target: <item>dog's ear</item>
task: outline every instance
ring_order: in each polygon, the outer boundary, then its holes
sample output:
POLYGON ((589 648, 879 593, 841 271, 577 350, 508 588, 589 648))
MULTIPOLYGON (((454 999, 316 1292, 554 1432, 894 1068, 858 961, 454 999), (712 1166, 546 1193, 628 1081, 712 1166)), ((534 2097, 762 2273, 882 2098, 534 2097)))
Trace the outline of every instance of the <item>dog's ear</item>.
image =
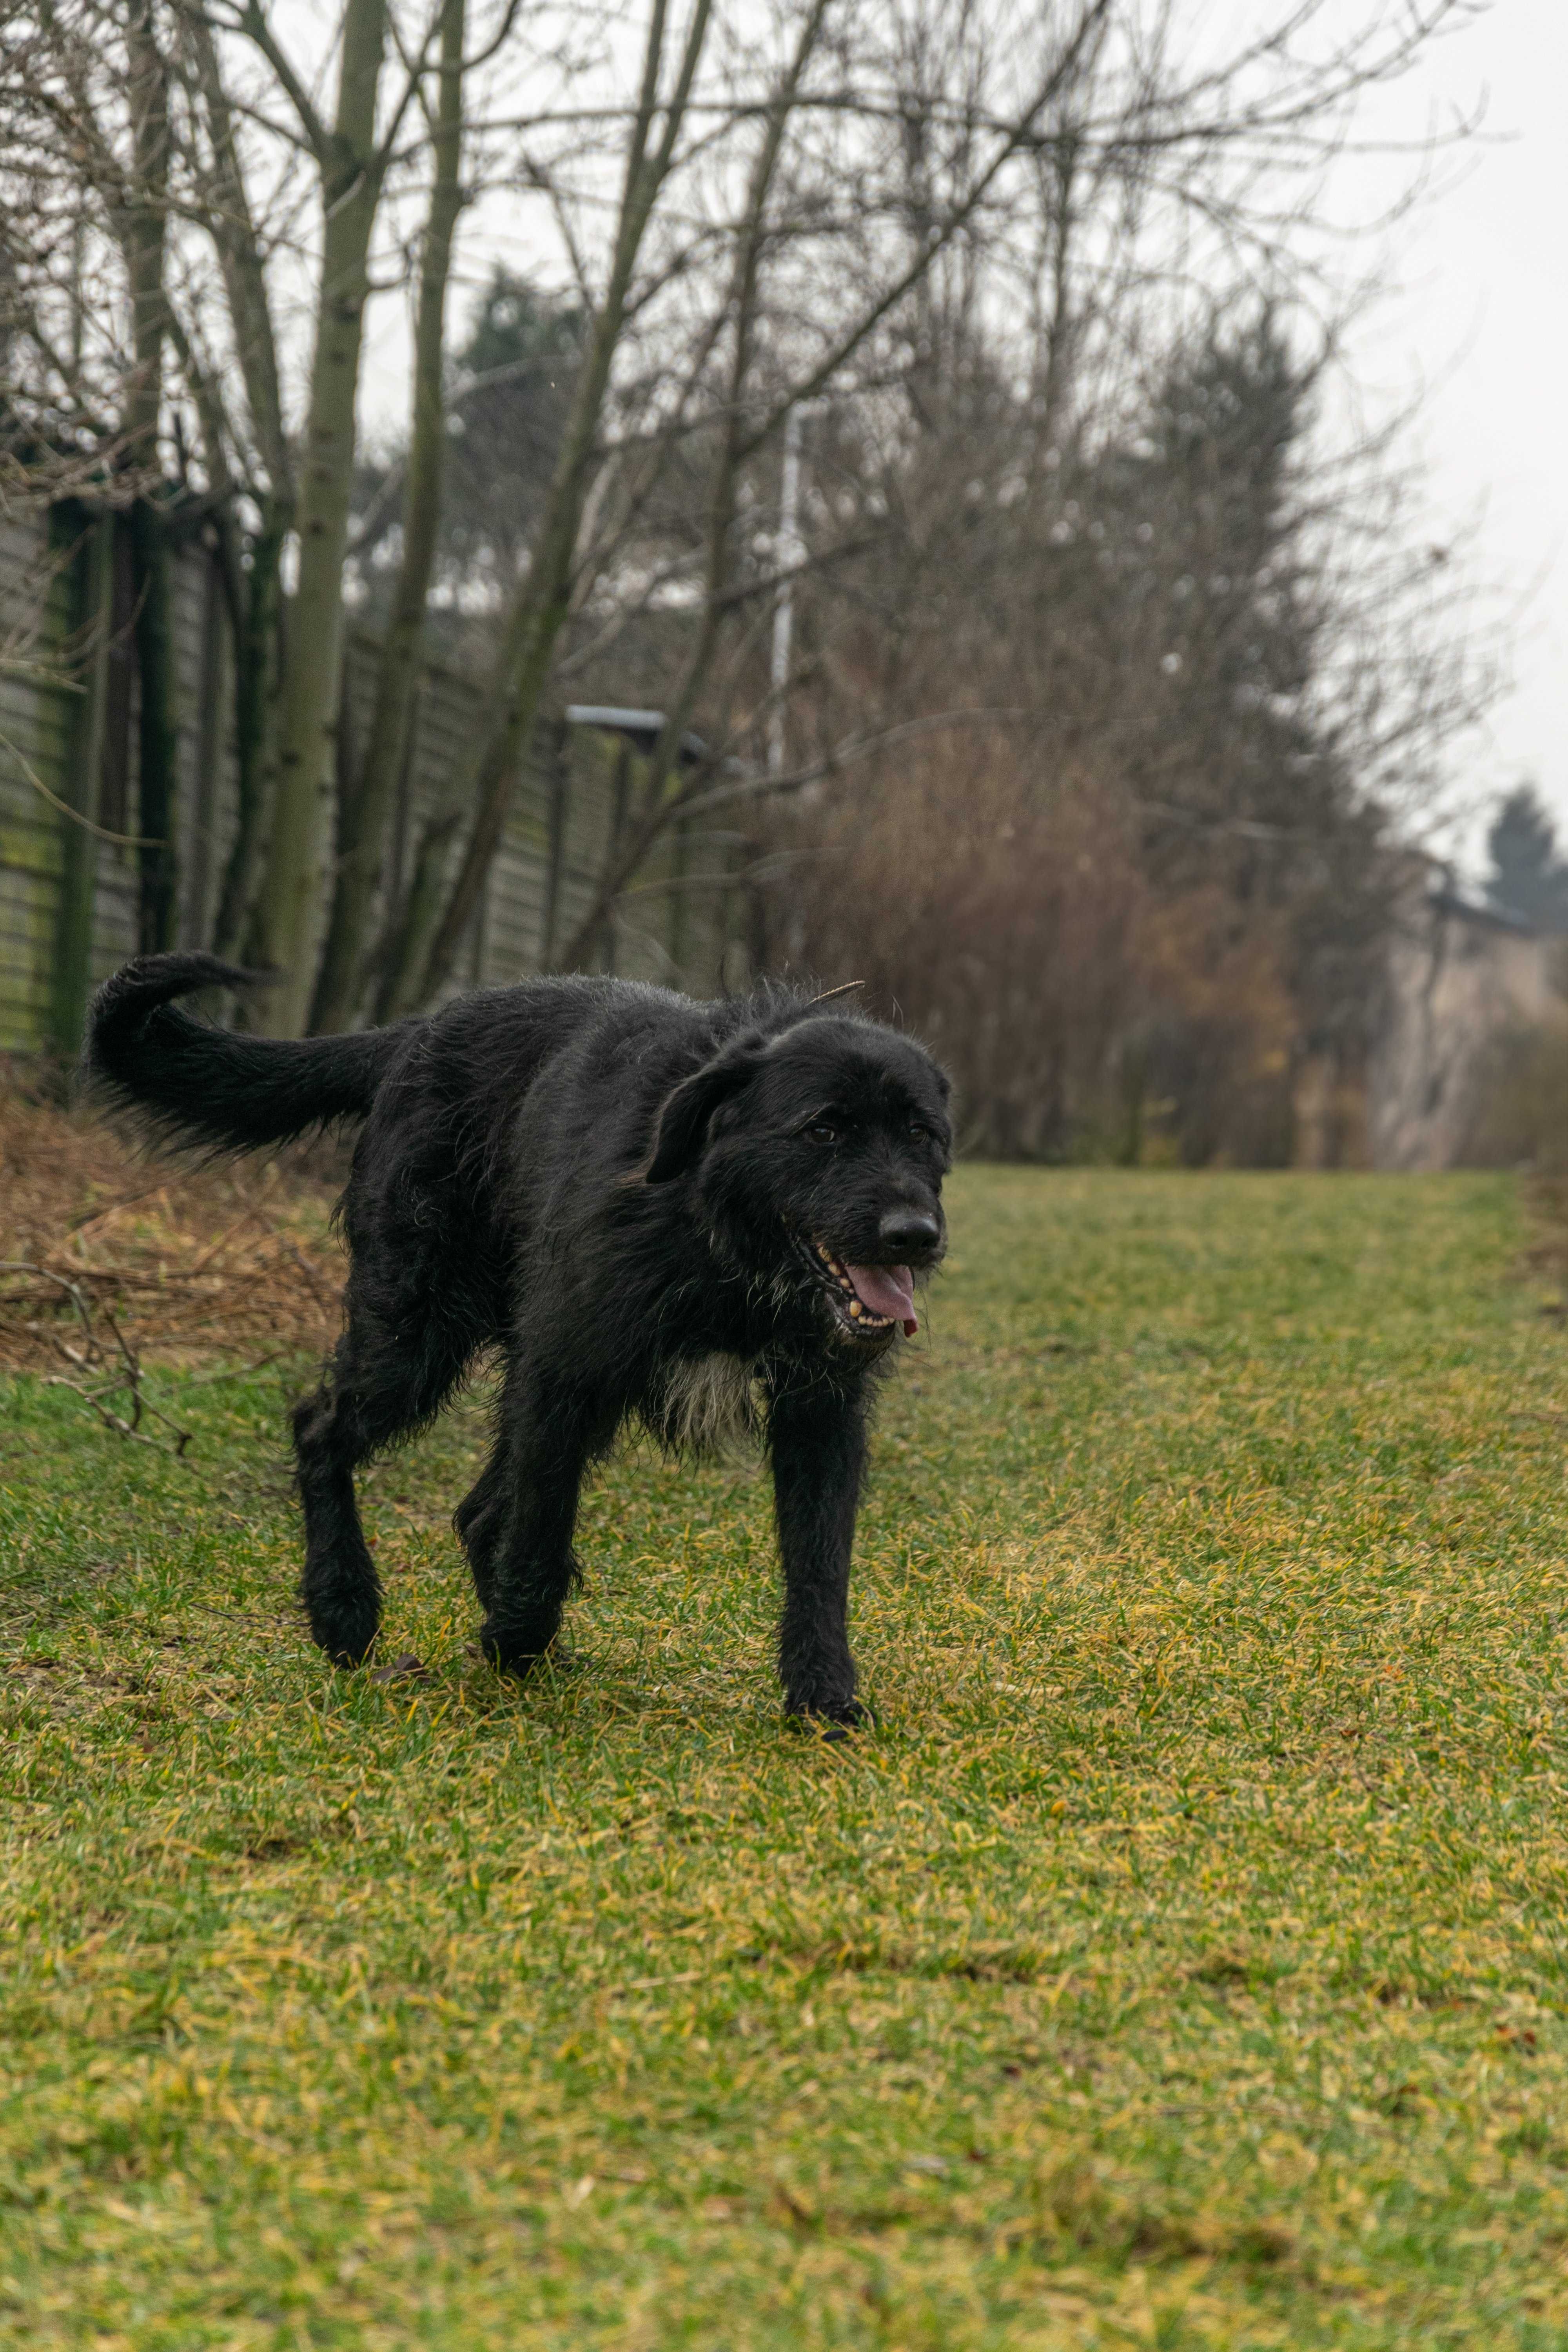
POLYGON ((693 1165, 701 1152, 711 1115, 753 1075, 764 1049, 758 1040, 734 1044, 684 1081, 667 1097, 658 1114, 651 1154, 641 1172, 647 1183, 661 1183, 675 1178, 693 1165))

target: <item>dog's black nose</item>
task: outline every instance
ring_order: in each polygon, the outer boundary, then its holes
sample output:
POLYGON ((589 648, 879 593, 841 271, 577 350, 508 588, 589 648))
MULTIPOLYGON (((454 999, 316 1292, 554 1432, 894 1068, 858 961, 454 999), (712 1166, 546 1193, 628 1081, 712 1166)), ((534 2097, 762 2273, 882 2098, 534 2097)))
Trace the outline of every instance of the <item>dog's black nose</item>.
POLYGON ((929 1255, 939 1244, 942 1231, 939 1220, 930 1213, 905 1206, 889 1211, 880 1219, 879 1232, 883 1244, 907 1260, 929 1255))

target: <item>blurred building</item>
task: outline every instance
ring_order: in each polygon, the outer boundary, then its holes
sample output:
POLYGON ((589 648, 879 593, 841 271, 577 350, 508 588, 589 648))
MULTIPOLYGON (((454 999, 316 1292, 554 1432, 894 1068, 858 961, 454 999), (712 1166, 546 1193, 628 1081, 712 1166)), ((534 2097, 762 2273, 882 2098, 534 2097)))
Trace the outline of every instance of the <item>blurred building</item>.
POLYGON ((1366 1074, 1366 1156, 1375 1168, 1427 1171, 1463 1165, 1507 1165, 1541 1158, 1553 1150, 1558 1129, 1568 1124, 1568 944, 1457 885, 1450 870, 1431 858, 1415 857, 1401 898, 1389 951, 1386 996, 1375 1030, 1366 1074))

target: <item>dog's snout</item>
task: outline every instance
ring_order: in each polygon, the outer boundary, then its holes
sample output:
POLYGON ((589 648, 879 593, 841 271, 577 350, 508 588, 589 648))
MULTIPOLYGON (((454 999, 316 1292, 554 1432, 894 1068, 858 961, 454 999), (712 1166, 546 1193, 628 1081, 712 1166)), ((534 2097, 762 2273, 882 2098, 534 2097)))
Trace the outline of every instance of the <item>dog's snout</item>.
POLYGON ((929 1212, 907 1206, 900 1206, 884 1213, 879 1222, 879 1236, 884 1244, 906 1260, 915 1260, 930 1256, 940 1244, 942 1234, 940 1220, 929 1212))

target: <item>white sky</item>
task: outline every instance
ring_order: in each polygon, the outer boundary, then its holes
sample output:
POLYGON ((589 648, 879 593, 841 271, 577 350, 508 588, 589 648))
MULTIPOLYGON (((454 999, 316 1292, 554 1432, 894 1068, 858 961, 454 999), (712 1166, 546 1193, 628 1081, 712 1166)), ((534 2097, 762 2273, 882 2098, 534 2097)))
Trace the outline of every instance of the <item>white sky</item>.
MULTIPOLYGON (((1430 118, 1486 103, 1486 125, 1458 181, 1395 234, 1395 296, 1369 320, 1352 352, 1353 371, 1369 392, 1396 395, 1425 387, 1426 400, 1417 436, 1426 466, 1434 537, 1475 525, 1474 568, 1513 619, 1512 681, 1459 780, 1462 798, 1484 803, 1528 774, 1549 799, 1568 847, 1568 750, 1562 707, 1568 667, 1568 10, 1560 0, 1497 0, 1465 30, 1433 47, 1408 83, 1368 103, 1362 122, 1368 136, 1419 134, 1430 118)), ((1386 183, 1386 166, 1346 157, 1337 169, 1336 208, 1343 214, 1362 185, 1374 203, 1386 183)), ((1480 860, 1485 817, 1474 819, 1460 835, 1468 864, 1480 860)))

